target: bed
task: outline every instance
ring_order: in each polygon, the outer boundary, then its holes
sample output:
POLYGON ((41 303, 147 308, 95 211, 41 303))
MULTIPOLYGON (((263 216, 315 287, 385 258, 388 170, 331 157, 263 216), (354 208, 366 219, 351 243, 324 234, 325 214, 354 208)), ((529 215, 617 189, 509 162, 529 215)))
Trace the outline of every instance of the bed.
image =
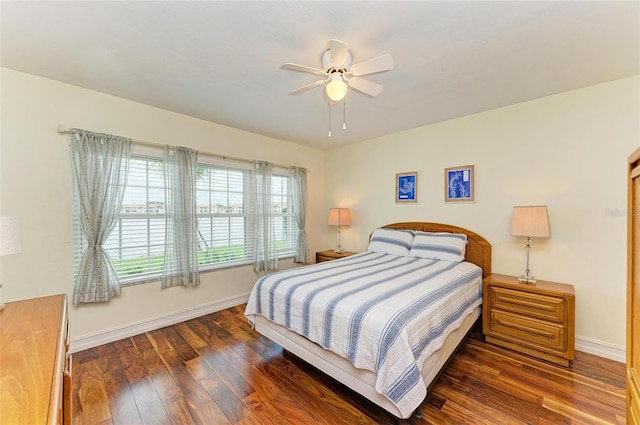
POLYGON ((408 418, 424 400, 429 387, 480 316, 482 279, 491 273, 491 246, 484 238, 469 230, 445 224, 418 222, 406 222, 387 225, 373 231, 368 251, 341 259, 273 273, 258 280, 250 296, 245 313, 255 330, 399 418, 408 418), (434 253, 428 247, 434 240, 439 244, 441 239, 446 248, 434 253))

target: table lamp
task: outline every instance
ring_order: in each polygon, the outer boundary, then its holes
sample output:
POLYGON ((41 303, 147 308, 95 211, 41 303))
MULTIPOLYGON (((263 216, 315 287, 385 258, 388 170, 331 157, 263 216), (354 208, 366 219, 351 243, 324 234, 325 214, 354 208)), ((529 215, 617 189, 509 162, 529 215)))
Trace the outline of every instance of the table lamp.
POLYGON ((521 282, 534 284, 536 280, 534 276, 530 274, 529 263, 529 253, 531 245, 531 238, 550 238, 550 230, 548 217, 547 206, 514 206, 512 215, 511 236, 521 236, 525 237, 526 258, 526 272, 517 279, 521 282))
POLYGON ((348 208, 330 208, 328 216, 328 224, 330 225, 337 226, 337 238, 338 246, 335 252, 340 253, 344 252, 341 246, 341 226, 347 226, 351 225, 351 217, 350 212, 348 208))

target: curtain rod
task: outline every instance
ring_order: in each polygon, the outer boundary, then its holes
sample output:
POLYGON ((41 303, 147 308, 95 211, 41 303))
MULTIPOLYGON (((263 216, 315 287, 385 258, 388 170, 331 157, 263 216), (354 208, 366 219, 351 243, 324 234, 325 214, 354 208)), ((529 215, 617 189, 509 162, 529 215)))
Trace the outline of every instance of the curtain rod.
MULTIPOLYGON (((235 157, 220 155, 220 154, 202 151, 197 151, 204 155, 222 159, 234 161, 238 162, 251 163, 254 161, 252 160, 235 157)), ((163 147, 166 145, 161 143, 145 141, 136 139, 131 139, 134 143, 139 145, 151 147, 163 147)), ((58 133, 63 134, 70 133, 74 129, 70 129, 62 125, 58 125, 57 129, 58 133)), ((272 166, 280 168, 289 169, 291 166, 282 165, 273 163, 272 166)), ((306 170, 308 173, 309 171, 307 168, 306 170)))

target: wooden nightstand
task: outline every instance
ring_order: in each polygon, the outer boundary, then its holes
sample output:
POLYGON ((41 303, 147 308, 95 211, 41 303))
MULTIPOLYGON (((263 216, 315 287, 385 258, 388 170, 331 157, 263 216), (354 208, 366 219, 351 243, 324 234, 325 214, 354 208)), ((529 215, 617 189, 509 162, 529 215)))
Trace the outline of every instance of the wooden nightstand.
POLYGON ((575 304, 574 289, 572 285, 538 280, 535 284, 520 283, 516 277, 497 274, 491 274, 483 280, 483 331, 486 341, 565 366, 569 366, 569 360, 574 360, 575 340, 575 304))
POLYGON ((327 250, 323 251, 316 252, 316 264, 321 262, 334 260, 350 256, 356 254, 355 252, 343 251, 345 252, 338 253, 333 250, 327 250))

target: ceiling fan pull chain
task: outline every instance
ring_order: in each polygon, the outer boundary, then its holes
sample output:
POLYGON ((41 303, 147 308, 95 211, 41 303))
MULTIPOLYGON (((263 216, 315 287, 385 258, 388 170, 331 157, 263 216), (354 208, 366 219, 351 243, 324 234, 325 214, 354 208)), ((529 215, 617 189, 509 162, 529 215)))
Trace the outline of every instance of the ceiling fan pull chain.
POLYGON ((330 104, 328 109, 329 113, 329 128, 328 137, 330 138, 332 137, 331 128, 331 106, 330 104))
POLYGON ((346 96, 343 100, 343 124, 342 129, 345 130, 346 130, 346 96))

